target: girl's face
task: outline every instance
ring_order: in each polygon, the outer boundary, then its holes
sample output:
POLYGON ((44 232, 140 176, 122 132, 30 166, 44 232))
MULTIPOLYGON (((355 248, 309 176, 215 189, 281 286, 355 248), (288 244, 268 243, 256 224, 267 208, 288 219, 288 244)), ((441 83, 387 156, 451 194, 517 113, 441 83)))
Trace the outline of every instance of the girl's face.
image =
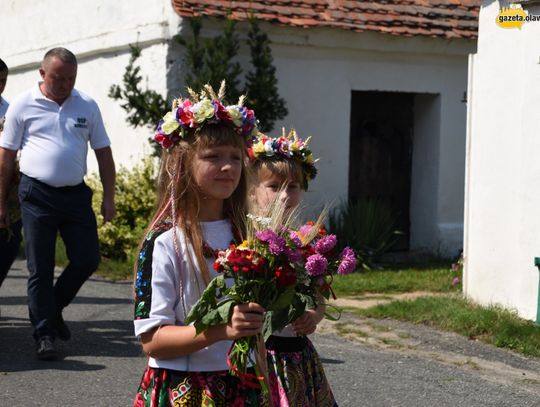
POLYGON ((302 194, 302 190, 300 182, 290 179, 285 180, 275 174, 271 173, 261 179, 260 177, 258 185, 253 188, 252 193, 252 198, 258 207, 263 210, 268 208, 271 204, 277 200, 281 202, 285 203, 286 209, 290 210, 298 206, 300 202, 302 194))
POLYGON ((202 148, 196 152, 192 162, 193 178, 201 193, 201 198, 207 200, 217 200, 222 201, 230 197, 238 186, 241 176, 243 155, 241 150, 237 147, 226 145, 216 146, 202 148))

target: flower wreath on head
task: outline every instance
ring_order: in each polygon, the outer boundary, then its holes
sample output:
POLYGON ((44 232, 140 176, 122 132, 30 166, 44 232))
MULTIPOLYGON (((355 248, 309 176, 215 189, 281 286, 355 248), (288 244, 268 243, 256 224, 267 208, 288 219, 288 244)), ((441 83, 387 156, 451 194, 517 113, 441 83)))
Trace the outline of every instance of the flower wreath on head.
POLYGON ((317 170, 315 166, 315 160, 311 151, 308 146, 311 136, 304 140, 300 139, 295 130, 292 128, 286 136, 285 128, 282 129, 282 136, 273 138, 260 133, 253 140, 253 144, 248 150, 249 159, 253 161, 260 160, 272 160, 289 159, 298 161, 301 165, 304 176, 305 182, 304 188, 307 189, 307 183, 315 178, 317 174, 317 170))
POLYGON ((253 111, 243 105, 246 96, 241 95, 236 105, 224 105, 222 101, 225 95, 225 81, 223 81, 217 94, 208 83, 199 94, 187 87, 191 99, 184 99, 180 98, 173 100, 172 109, 159 122, 153 139, 165 149, 171 148, 186 135, 186 131, 191 130, 199 131, 205 124, 223 124, 233 127, 238 134, 244 137, 248 142, 258 135, 257 121, 253 111))

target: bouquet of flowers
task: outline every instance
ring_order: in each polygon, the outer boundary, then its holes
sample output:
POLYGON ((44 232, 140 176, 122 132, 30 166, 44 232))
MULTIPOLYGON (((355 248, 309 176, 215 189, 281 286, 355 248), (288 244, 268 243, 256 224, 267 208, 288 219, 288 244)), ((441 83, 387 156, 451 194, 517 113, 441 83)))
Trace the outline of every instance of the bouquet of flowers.
POLYGON ((281 329, 304 312, 305 306, 301 307, 301 301, 294 301, 297 284, 309 285, 309 278, 302 266, 301 242, 284 226, 276 225, 258 230, 254 226, 260 226, 253 216, 252 227, 248 228, 248 238, 239 245, 231 245, 227 250, 219 252, 213 268, 221 274, 212 280, 197 303, 193 307, 186 320, 186 324, 193 322, 198 334, 210 326, 227 323, 233 306, 242 303, 255 302, 261 305, 267 312, 265 323, 265 337, 245 337, 234 340, 228 355, 228 361, 231 372, 239 376, 247 385, 259 386, 259 381, 266 393, 267 389, 264 379, 266 374, 264 341, 271 333, 273 329, 281 329), (246 373, 249 363, 255 368, 256 376, 246 373), (227 283, 227 279, 232 280, 232 285, 227 283), (293 302, 297 305, 291 308, 293 302))
POLYGON ((278 221, 283 218, 283 212, 278 210, 272 218, 250 216, 247 231, 247 239, 238 245, 232 245, 226 250, 220 251, 214 264, 214 269, 221 274, 212 280, 199 300, 190 311, 185 323, 194 323, 197 333, 203 332, 210 326, 228 323, 233 306, 244 303, 253 302, 260 304, 266 311, 262 334, 256 336, 239 338, 233 342, 228 354, 228 362, 230 371, 240 377, 246 385, 261 386, 263 393, 268 393, 264 341, 275 331, 283 328, 302 315, 307 308, 316 308, 320 300, 319 292, 328 298, 332 273, 336 270, 340 273, 351 272, 355 265, 354 252, 348 248, 342 252, 339 259, 333 257, 331 252, 335 245, 336 239, 334 235, 322 234, 321 220, 295 230, 278 221), (246 369, 250 364, 254 367, 256 375, 249 374, 246 369), (232 280, 232 284, 228 284, 226 280, 232 280))

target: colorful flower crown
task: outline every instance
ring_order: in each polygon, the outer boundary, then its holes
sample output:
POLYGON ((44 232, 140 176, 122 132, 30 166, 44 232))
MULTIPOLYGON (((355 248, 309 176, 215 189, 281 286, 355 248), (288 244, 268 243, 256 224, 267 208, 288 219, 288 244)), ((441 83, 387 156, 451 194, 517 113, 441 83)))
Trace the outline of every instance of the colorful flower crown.
POLYGON ((253 144, 248 151, 248 155, 252 161, 261 160, 270 160, 291 159, 300 162, 305 178, 306 182, 304 186, 307 190, 307 182, 313 180, 317 174, 317 170, 315 166, 315 160, 311 151, 308 146, 311 136, 304 140, 300 139, 295 130, 292 128, 286 136, 285 132, 285 128, 282 128, 282 137, 272 138, 261 133, 253 139, 253 144))
POLYGON ((215 93, 211 86, 207 84, 199 94, 188 88, 187 89, 192 99, 174 99, 172 105, 172 109, 159 122, 153 139, 165 149, 171 149, 181 138, 185 137, 187 130, 193 129, 197 131, 207 124, 222 124, 233 127, 239 135, 244 136, 248 142, 258 134, 257 121, 253 111, 243 106, 245 97, 241 96, 236 105, 225 106, 222 102, 225 92, 225 81, 222 81, 218 94, 215 93))

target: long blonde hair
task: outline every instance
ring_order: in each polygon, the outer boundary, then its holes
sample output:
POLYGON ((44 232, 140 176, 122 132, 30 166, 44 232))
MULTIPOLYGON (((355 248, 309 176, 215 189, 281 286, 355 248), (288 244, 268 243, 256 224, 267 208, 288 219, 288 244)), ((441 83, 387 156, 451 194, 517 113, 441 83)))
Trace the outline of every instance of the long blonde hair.
MULTIPOLYGON (((242 168, 240 180, 238 186, 231 196, 224 203, 224 216, 230 220, 233 228, 239 238, 243 238, 245 234, 245 217, 247 210, 247 190, 248 184, 245 163, 245 156, 246 146, 244 138, 236 133, 232 128, 221 125, 206 125, 197 132, 191 131, 169 151, 164 151, 158 176, 158 197, 156 211, 144 235, 154 229, 156 225, 169 218, 182 229, 188 242, 193 246, 197 264, 203 280, 207 285, 211 279, 203 251, 203 236, 198 217, 201 206, 201 195, 198 187, 193 180, 192 164, 195 154, 202 149, 215 146, 228 145, 239 148, 242 152, 242 168)), ((136 270, 139 261, 137 259, 136 270)))

